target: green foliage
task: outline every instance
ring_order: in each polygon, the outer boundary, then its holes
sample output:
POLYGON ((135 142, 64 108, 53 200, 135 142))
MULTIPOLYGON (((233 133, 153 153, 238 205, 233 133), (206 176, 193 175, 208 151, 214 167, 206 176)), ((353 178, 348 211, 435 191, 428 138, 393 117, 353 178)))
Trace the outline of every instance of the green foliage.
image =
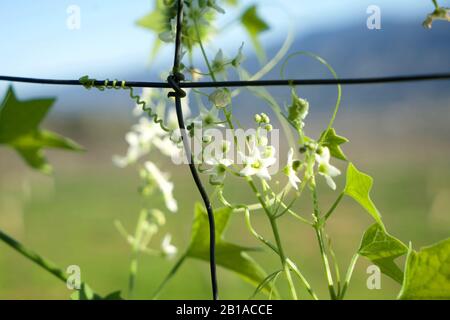
MULTIPOLYGON (((287 122, 281 121, 289 141, 291 133, 286 126, 290 123, 300 135, 298 146, 292 143, 288 156, 288 168, 285 172, 290 182, 279 195, 269 186, 270 175, 267 170, 271 166, 273 146, 269 146, 260 135, 259 129, 273 130, 267 115, 263 113, 254 116, 259 128, 251 141, 257 142, 251 151, 254 155, 242 170, 222 164, 211 164, 210 172, 232 171, 237 176, 244 177, 259 203, 231 205, 223 195, 218 199, 225 206, 214 211, 216 234, 216 264, 235 273, 256 287, 254 295, 261 291, 279 296, 274 287, 279 275, 284 272, 293 299, 299 298, 290 272, 296 275, 313 298, 318 298, 296 264, 286 256, 276 220, 288 213, 315 229, 331 299, 344 299, 358 256, 365 257, 378 266, 384 274, 403 284, 399 299, 450 299, 450 238, 444 241, 416 252, 388 233, 382 221, 380 213, 370 198, 373 179, 350 163, 347 170, 347 182, 344 190, 322 219, 315 177, 320 174, 325 177, 329 186, 334 190, 336 186, 332 178, 340 175, 340 171, 329 163, 330 156, 347 162, 347 158, 340 147, 349 140, 337 134, 333 126, 341 101, 342 86, 338 85, 338 96, 331 119, 318 141, 308 137, 303 133, 304 122, 309 110, 309 101, 298 97, 293 88, 292 93, 292 104, 288 107, 287 122), (359 248, 349 266, 343 287, 341 287, 339 265, 325 230, 326 222, 345 194, 351 197, 363 207, 376 221, 364 234, 359 248), (227 241, 224 236, 229 220, 234 211, 245 210, 248 229, 252 234, 280 257, 281 268, 269 275, 247 254, 256 249, 241 246, 227 241), (264 210, 271 226, 275 244, 267 240, 254 229, 250 221, 250 208, 264 210), (306 187, 311 191, 314 223, 303 218, 291 209, 306 187), (408 252, 405 273, 398 267, 395 260, 408 252), (287 193, 294 188, 298 191, 290 204, 283 203, 287 193), (304 160, 294 159, 294 146, 298 148, 304 160), (260 186, 254 183, 254 176, 260 179, 260 186), (335 276, 330 267, 330 261, 334 263, 335 276), (296 172, 303 173, 304 178, 300 179, 296 172), (255 148, 265 148, 263 152, 255 148)), ((271 70, 281 58, 277 55, 252 77, 240 66, 243 60, 242 45, 234 59, 226 62, 221 48, 211 64, 203 45, 214 33, 214 22, 218 13, 226 13, 216 0, 154 0, 155 9, 137 21, 138 25, 157 34, 153 51, 154 55, 162 43, 175 41, 177 2, 184 5, 181 40, 182 48, 192 53, 194 46, 199 45, 212 80, 216 82, 217 77, 227 78, 227 68, 234 67, 242 80, 258 79, 271 70)), ((76 143, 55 133, 40 129, 40 125, 53 104, 55 99, 20 101, 16 98, 13 89, 9 88, 5 98, 0 107, 0 143, 15 149, 30 166, 45 173, 50 173, 51 169, 43 154, 43 148, 56 148, 70 150, 81 150, 76 143)), ((176 263, 157 291, 155 297, 189 257, 210 263, 210 227, 207 213, 200 204, 196 204, 190 242, 185 252, 176 263)), ((142 212, 135 236, 130 238, 124 231, 127 240, 133 242, 133 257, 130 268, 130 295, 133 289, 137 268, 137 254, 145 249, 152 253, 146 246, 158 227, 164 223, 151 225, 147 218, 147 211, 142 212)), ((260 16, 255 5, 250 5, 238 18, 249 35, 260 62, 264 62, 266 57, 259 38, 262 33, 269 30, 269 26, 260 16)), ((95 79, 84 76, 79 81, 86 88, 129 90, 130 97, 167 133, 172 133, 159 116, 123 81, 106 81, 99 85, 95 79)), ((218 88, 208 96, 213 108, 222 109, 226 120, 209 121, 211 126, 226 124, 231 128, 240 127, 239 120, 234 118, 231 108, 233 97, 241 91, 218 88)), ((1 240, 64 282, 68 279, 64 272, 0 231, 1 240)), ((81 289, 71 294, 73 300, 122 300, 119 290, 103 297, 93 291, 87 284, 83 283, 81 289)), ((435 10, 423 24, 430 28, 434 20, 450 20, 449 9, 439 7, 437 0, 433 0, 435 10)), ((324 59, 313 53, 301 51, 289 55, 281 69, 282 78, 288 61, 294 56, 303 55, 311 57, 328 68, 334 78, 338 79, 336 72, 324 59)), ((267 102, 281 119, 281 108, 265 88, 249 88, 258 96, 267 102)), ((176 253, 176 248, 171 246, 169 234, 162 243, 162 253, 167 252, 166 257, 176 253)), ((162 191, 174 188, 161 174, 155 183, 159 183, 162 191)), ((223 4, 236 6, 239 0, 223 0, 223 4)), ((184 65, 175 64, 174 71, 183 71, 184 65)))
POLYGON ((121 296, 121 292, 120 291, 116 291, 109 294, 103 297, 95 293, 87 284, 83 283, 82 284, 80 290, 75 291, 71 296, 72 301, 73 300, 123 300, 121 296))
POLYGON ((394 260, 399 257, 407 253, 408 249, 407 246, 397 239, 388 234, 379 224, 374 224, 365 232, 359 249, 358 254, 365 257, 378 266, 382 272, 401 284, 403 279, 403 273, 394 260))
POLYGON ((226 88, 216 89, 209 97, 209 101, 216 107, 220 109, 224 108, 231 104, 232 97, 231 96, 231 92, 226 88))
POLYGON ((322 141, 322 146, 327 147, 330 151, 331 156, 332 156, 338 159, 346 161, 347 159, 340 146, 341 145, 348 142, 349 141, 347 138, 337 135, 335 130, 336 129, 332 128, 329 130, 327 130, 323 132, 319 140, 320 141, 322 141))
POLYGON ((269 30, 269 26, 259 15, 257 11, 257 5, 253 5, 247 8, 241 17, 240 21, 248 33, 254 46, 259 59, 262 61, 265 60, 265 55, 264 50, 258 38, 260 34, 265 31, 269 30))
POLYGON ((40 124, 44 119, 56 99, 40 99, 23 101, 19 101, 16 96, 12 87, 9 87, 5 97, 0 106, 0 143, 15 149, 30 166, 35 169, 47 174, 51 172, 51 167, 44 156, 42 148, 52 148, 78 151, 82 148, 73 141, 69 139, 52 132, 44 130, 39 128, 40 124))
POLYGON ((426 28, 431 29, 434 21, 441 20, 445 21, 450 22, 450 8, 442 7, 438 4, 437 0, 432 0, 435 7, 435 10, 429 14, 427 16, 425 20, 422 25, 426 28))
POLYGON ((431 246, 423 248, 417 253, 411 247, 408 253, 405 270, 405 275, 402 288, 398 298, 403 299, 413 300, 426 299, 450 299, 450 238, 431 246))
MULTIPOLYGON (((233 210, 227 207, 216 209, 214 213, 216 225, 216 258, 217 264, 240 275, 242 278, 256 286, 263 282, 267 276, 265 272, 246 252, 255 250, 254 249, 244 247, 228 242, 224 238, 224 233, 233 210)), ((209 229, 207 213, 201 205, 197 204, 195 210, 194 221, 192 231, 191 242, 187 251, 188 256, 209 262, 209 229)))
POLYGON ((155 9, 149 13, 138 20, 137 20, 136 24, 141 27, 154 31, 156 33, 160 33, 164 31, 167 23, 165 14, 163 10, 164 6, 163 0, 156 0, 155 3, 155 9))
POLYGON ((297 131, 301 131, 304 125, 304 121, 309 111, 309 102, 306 100, 299 97, 293 88, 291 91, 291 96, 292 100, 291 104, 288 108, 288 114, 287 118, 297 131))
POLYGON ((370 192, 372 188, 373 183, 373 179, 368 175, 357 170, 355 166, 351 163, 350 163, 347 170, 347 175, 346 186, 344 192, 346 195, 352 198, 360 204, 375 220, 384 230, 384 225, 381 219, 381 216, 378 210, 372 201, 370 197, 370 192))
MULTIPOLYGON (((224 233, 232 213, 233 209, 225 207, 214 210, 216 237, 216 264, 240 275, 245 280, 257 287, 267 278, 267 273, 246 253, 256 249, 243 247, 226 241, 224 238, 224 233)), ((205 210, 201 205, 197 203, 195 208, 193 224, 190 243, 186 251, 175 264, 173 268, 169 273, 160 286, 154 296, 157 297, 161 291, 168 282, 175 274, 184 262, 186 258, 193 258, 209 262, 209 227, 207 214, 205 210)), ((273 287, 271 284, 264 284, 262 290, 269 295, 273 287)))

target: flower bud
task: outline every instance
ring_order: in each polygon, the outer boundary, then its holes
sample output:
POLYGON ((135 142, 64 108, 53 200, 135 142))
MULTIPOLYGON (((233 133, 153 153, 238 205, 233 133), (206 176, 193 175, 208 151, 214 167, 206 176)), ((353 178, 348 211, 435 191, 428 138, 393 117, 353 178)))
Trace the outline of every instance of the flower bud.
POLYGON ((225 88, 221 89, 218 89, 212 93, 209 97, 209 101, 214 104, 215 107, 220 109, 226 107, 231 104, 231 94, 229 90, 225 88))

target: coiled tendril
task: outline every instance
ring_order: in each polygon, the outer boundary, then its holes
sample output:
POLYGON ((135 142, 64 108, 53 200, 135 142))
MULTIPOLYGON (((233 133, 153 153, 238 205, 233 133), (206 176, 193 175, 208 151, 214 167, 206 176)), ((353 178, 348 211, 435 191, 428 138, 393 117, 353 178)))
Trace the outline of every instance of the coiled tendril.
POLYGON ((134 94, 134 88, 126 85, 126 81, 122 80, 112 80, 107 79, 102 83, 95 79, 91 79, 87 74, 79 79, 79 82, 87 89, 95 88, 103 92, 106 89, 112 89, 119 90, 121 89, 129 91, 129 95, 131 99, 135 101, 136 104, 141 106, 143 111, 152 119, 154 123, 159 124, 162 130, 171 134, 173 131, 164 124, 164 120, 155 112, 149 107, 145 101, 143 101, 139 95, 134 94))

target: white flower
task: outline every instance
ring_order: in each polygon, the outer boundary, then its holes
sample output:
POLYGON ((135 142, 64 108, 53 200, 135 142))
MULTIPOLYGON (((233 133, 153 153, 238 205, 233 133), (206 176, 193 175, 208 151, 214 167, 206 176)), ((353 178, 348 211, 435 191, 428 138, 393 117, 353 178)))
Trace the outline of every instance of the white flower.
POLYGON ((165 135, 164 137, 160 138, 156 138, 152 141, 154 146, 164 155, 169 157, 173 157, 180 154, 181 148, 182 146, 177 144, 173 141, 169 135, 165 135))
POLYGON ((127 153, 124 157, 118 156, 113 157, 113 162, 119 167, 125 167, 130 164, 135 162, 150 152, 152 145, 153 140, 160 137, 165 134, 158 124, 151 122, 147 118, 143 117, 138 121, 140 122, 132 127, 132 131, 126 134, 125 139, 129 146, 127 152, 127 153))
POLYGON ((156 184, 162 193, 165 201, 166 207, 172 212, 176 212, 178 209, 177 203, 173 196, 174 184, 167 179, 167 174, 161 172, 159 168, 153 163, 148 160, 145 164, 145 169, 147 174, 148 174, 147 178, 156 183, 156 184))
POLYGON ((243 51, 244 44, 243 42, 240 48, 239 47, 238 53, 235 58, 231 62, 234 67, 239 67, 244 60, 245 56, 244 58, 243 51))
POLYGON ((222 185, 226 175, 226 168, 233 164, 233 160, 227 158, 226 155, 229 150, 231 143, 228 141, 224 141, 220 150, 214 150, 217 151, 214 155, 204 155, 204 163, 213 167, 204 171, 206 173, 211 176, 209 180, 212 185, 222 185))
POLYGON ((268 146, 261 148, 257 146, 253 139, 250 143, 249 151, 249 155, 247 156, 240 152, 240 156, 246 166, 239 172, 243 176, 251 176, 255 175, 260 178, 270 180, 271 178, 268 169, 271 166, 276 162, 275 153, 275 148, 272 146, 268 146))
POLYGON ((296 170, 295 165, 296 166, 295 162, 293 159, 294 150, 291 147, 288 153, 288 155, 287 165, 284 169, 284 173, 288 176, 289 182, 297 191, 298 189, 298 184, 302 182, 296 174, 296 170))
POLYGON ((199 123, 201 120, 202 128, 205 129, 218 126, 224 126, 220 123, 223 121, 219 118, 219 110, 216 108, 212 108, 209 110, 204 107, 201 107, 200 112, 200 114, 196 119, 199 123))
POLYGON ((330 152, 328 148, 329 147, 323 147, 322 149, 315 154, 316 161, 318 165, 318 173, 323 176, 324 176, 329 187, 334 190, 336 189, 336 185, 332 178, 337 176, 341 174, 340 170, 333 166, 329 164, 330 158, 330 152))
POLYGON ((161 248, 162 252, 166 257, 171 258, 176 255, 176 254, 178 250, 172 243, 171 245, 171 238, 172 238, 170 234, 167 234, 163 239, 161 244, 161 248))

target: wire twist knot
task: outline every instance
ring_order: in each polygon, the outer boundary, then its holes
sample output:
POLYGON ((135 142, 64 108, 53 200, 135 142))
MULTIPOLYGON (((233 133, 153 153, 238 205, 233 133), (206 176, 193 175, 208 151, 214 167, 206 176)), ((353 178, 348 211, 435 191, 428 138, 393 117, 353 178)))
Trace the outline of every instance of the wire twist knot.
POLYGON ((168 93, 168 97, 175 97, 182 98, 186 97, 186 93, 179 85, 180 82, 185 80, 184 74, 177 72, 174 73, 168 76, 167 81, 169 85, 174 91, 168 93))

